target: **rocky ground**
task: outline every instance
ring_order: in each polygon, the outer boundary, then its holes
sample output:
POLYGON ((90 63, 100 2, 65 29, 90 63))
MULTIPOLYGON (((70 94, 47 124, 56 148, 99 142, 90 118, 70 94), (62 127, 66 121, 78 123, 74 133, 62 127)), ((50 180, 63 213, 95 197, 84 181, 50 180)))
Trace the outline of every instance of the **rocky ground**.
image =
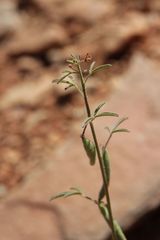
MULTIPOLYGON (((81 100, 74 91, 64 93, 62 88, 53 85, 51 81, 58 76, 64 68, 66 58, 71 54, 77 53, 83 55, 88 52, 96 59, 97 63, 112 63, 113 67, 106 72, 99 75, 98 80, 93 79, 89 86, 91 101, 93 105, 109 98, 111 108, 123 115, 129 116, 130 137, 117 138, 111 150, 113 157, 113 198, 116 199, 114 205, 116 215, 126 228, 136 222, 142 215, 158 206, 159 200, 158 186, 160 182, 159 175, 160 170, 158 149, 160 132, 159 121, 159 97, 160 87, 159 83, 160 45, 160 4, 159 0, 147 1, 148 0, 134 1, 103 0, 99 1, 89 0, 85 1, 73 0, 68 1, 60 0, 1 0, 0 5, 0 151, 0 195, 2 199, 0 220, 3 231, 2 235, 4 240, 47 239, 85 239, 102 239, 109 235, 103 222, 95 210, 81 202, 69 201, 52 206, 46 202, 50 195, 75 183, 82 186, 94 195, 99 185, 99 177, 84 164, 78 156, 83 156, 79 140, 80 125, 83 120, 83 112, 81 100), (84 216, 81 212, 86 212, 89 207, 91 214, 84 216), (70 154, 70 161, 64 159, 66 152, 70 154), (78 170, 80 174, 71 176, 74 169, 78 170), (23 221, 16 220, 11 212, 23 221), (8 230, 10 219, 13 226, 8 230), (88 179, 96 185, 91 187, 88 179), (85 171, 87 179, 81 176, 85 171), (118 158, 122 159, 122 164, 119 164, 118 158), (96 225, 92 219, 97 219, 96 225), (34 208, 35 215, 31 216, 34 208), (122 138, 126 143, 122 145, 122 138), (76 165, 74 157, 78 159, 76 165), (69 149, 74 149, 73 154, 69 149), (122 183, 118 180, 122 178, 122 183)), ((104 131, 100 126, 99 133, 103 139, 104 131)))

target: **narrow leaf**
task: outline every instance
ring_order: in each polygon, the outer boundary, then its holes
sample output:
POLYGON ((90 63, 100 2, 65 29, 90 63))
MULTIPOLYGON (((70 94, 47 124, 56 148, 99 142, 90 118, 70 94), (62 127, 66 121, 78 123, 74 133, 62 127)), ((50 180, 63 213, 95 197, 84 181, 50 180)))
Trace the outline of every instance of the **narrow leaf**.
POLYGON ((114 220, 114 226, 117 239, 118 240, 127 240, 127 239, 124 234, 120 226, 117 222, 117 221, 114 220))
POLYGON ((112 133, 124 132, 128 133, 131 132, 127 129, 115 129, 117 130, 113 130, 112 133))
POLYGON ((93 143, 88 139, 83 136, 82 139, 83 145, 87 155, 90 161, 90 165, 94 165, 96 160, 96 149, 94 143, 93 143))
POLYGON ((99 202, 104 198, 105 194, 105 189, 104 184, 103 184, 100 190, 98 198, 98 202, 99 202))
POLYGON ((80 188, 75 187, 71 187, 70 189, 78 192, 82 194, 82 192, 80 188))
POLYGON ((52 80, 52 83, 58 83, 56 82, 60 79, 56 79, 52 80))
POLYGON ((98 66, 92 70, 92 73, 94 73, 107 68, 113 66, 110 64, 106 64, 98 66))
POLYGON ((114 126, 113 129, 113 131, 117 129, 118 126, 128 119, 128 117, 123 117, 125 118, 122 118, 119 120, 118 121, 114 126))
POLYGON ((67 90, 74 86, 75 85, 71 84, 66 87, 65 88, 64 90, 67 90))
POLYGON ((96 115, 101 108, 107 103, 105 102, 103 102, 97 106, 94 112, 94 115, 96 115))
POLYGON ((93 68, 95 64, 95 61, 91 63, 89 70, 89 74, 92 74, 93 68))
POLYGON ((64 197, 67 192, 62 192, 56 195, 51 197, 50 200, 51 201, 58 198, 64 197))
POLYGON ((120 116, 116 113, 107 112, 103 112, 101 113, 96 115, 96 117, 108 116, 112 116, 116 117, 120 116))
POLYGON ((71 72, 70 72, 66 74, 60 78, 57 82, 57 84, 58 84, 71 74, 71 72))
POLYGON ((108 185, 109 185, 110 179, 110 163, 108 154, 106 149, 103 148, 102 151, 102 158, 104 171, 106 180, 108 185))
POLYGON ((75 64, 75 63, 74 59, 67 59, 66 62, 71 64, 75 64))
POLYGON ((77 195, 81 195, 81 192, 77 191, 69 191, 71 192, 67 192, 64 197, 66 198, 70 196, 77 195))
POLYGON ((73 84, 71 80, 62 80, 63 83, 69 84, 73 84))
POLYGON ((94 117, 89 117, 86 119, 85 120, 82 126, 83 128, 89 124, 89 123, 93 121, 94 117))
POLYGON ((111 131, 110 128, 107 126, 106 125, 105 130, 106 128, 110 135, 111 131))

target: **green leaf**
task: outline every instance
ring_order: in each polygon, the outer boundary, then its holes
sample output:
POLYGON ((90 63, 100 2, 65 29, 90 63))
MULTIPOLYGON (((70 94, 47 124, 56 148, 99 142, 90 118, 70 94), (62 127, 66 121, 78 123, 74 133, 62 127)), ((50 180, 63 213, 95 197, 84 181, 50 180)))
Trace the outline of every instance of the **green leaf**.
POLYGON ((81 189, 76 187, 71 187, 70 189, 73 191, 75 191, 81 195, 83 195, 83 193, 81 189))
POLYGON ((92 117, 88 117, 87 120, 86 118, 82 126, 83 128, 89 124, 89 123, 93 121, 95 117, 91 116, 92 117))
POLYGON ((114 220, 114 227, 117 239, 118 240, 127 240, 127 239, 124 234, 120 226, 117 221, 114 220))
POLYGON ((94 73, 107 68, 113 66, 110 64, 105 64, 98 66, 92 70, 92 73, 94 73))
POLYGON ((62 192, 56 195, 51 197, 50 200, 51 201, 56 199, 59 198, 63 197, 66 198, 70 196, 77 195, 82 195, 82 192, 77 188, 71 188, 70 187, 71 191, 68 191, 62 192))
POLYGON ((120 119, 118 121, 115 125, 114 124, 113 131, 117 129, 118 126, 128 119, 128 117, 124 117, 120 119))
POLYGON ((94 112, 94 117, 98 112, 106 103, 107 102, 103 102, 97 106, 94 112))
POLYGON ((99 202, 104 198, 105 194, 105 189, 104 184, 103 184, 99 192, 98 201, 99 202))
POLYGON ((115 129, 117 130, 113 130, 112 133, 124 132, 128 133, 131 132, 127 129, 115 129))
POLYGON ((69 197, 70 196, 77 195, 81 195, 81 192, 77 191, 70 191, 66 193, 64 197, 65 198, 69 197))
POLYGON ((58 198, 64 197, 67 192, 62 192, 56 195, 51 197, 50 200, 50 201, 54 200, 58 198))
POLYGON ((75 85, 71 84, 66 87, 65 88, 64 90, 67 90, 74 86, 75 85))
POLYGON ((93 68, 96 62, 95 61, 91 63, 89 70, 89 74, 91 75, 93 70, 93 68))
POLYGON ((74 64, 74 60, 67 59, 66 61, 67 63, 74 64))
POLYGON ((67 63, 76 65, 78 60, 77 57, 76 57, 72 55, 71 54, 71 59, 67 59, 66 61, 67 63))
POLYGON ((107 185, 109 185, 110 179, 110 163, 108 154, 106 149, 103 148, 102 151, 102 157, 103 165, 105 176, 107 183, 107 185))
POLYGON ((103 112, 101 113, 96 115, 96 117, 108 116, 112 116, 116 117, 120 116, 116 113, 108 112, 103 112))
POLYGON ((96 148, 94 144, 95 143, 93 143, 88 139, 83 136, 82 139, 83 145, 87 155, 90 161, 90 165, 94 165, 96 160, 96 148))
POLYGON ((105 203, 100 203, 98 206, 102 215, 108 224, 110 225, 110 221, 109 216, 108 209, 106 205, 103 204, 105 203))
POLYGON ((106 128, 110 135, 111 131, 110 128, 107 126, 106 125, 105 130, 106 128))
POLYGON ((67 77, 71 74, 73 73, 69 72, 63 76, 59 79, 57 80, 57 84, 59 84, 61 82, 67 77))
POLYGON ((52 83, 58 83, 56 82, 60 79, 56 79, 52 80, 52 83))
POLYGON ((76 187, 71 187, 70 189, 78 192, 82 194, 82 190, 80 188, 76 187))

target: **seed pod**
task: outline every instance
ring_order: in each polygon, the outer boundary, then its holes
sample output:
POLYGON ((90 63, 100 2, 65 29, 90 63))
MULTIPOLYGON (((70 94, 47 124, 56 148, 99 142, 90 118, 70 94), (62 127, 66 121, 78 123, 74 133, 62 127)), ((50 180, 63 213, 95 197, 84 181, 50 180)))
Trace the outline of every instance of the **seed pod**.
POLYGON ((114 227, 116 235, 117 240, 127 240, 120 226, 117 222, 117 221, 114 220, 114 227))
POLYGON ((104 198, 105 194, 105 189, 104 184, 103 184, 99 192, 98 198, 98 202, 99 202, 104 198))
POLYGON ((83 145, 87 155, 90 161, 90 165, 94 165, 95 164, 96 156, 96 149, 94 143, 93 143, 88 139, 83 136, 82 139, 83 145))
POLYGON ((106 180, 107 180, 107 184, 109 185, 110 179, 110 164, 108 154, 106 150, 106 149, 103 148, 102 151, 102 158, 104 171, 106 180))
POLYGON ((105 203, 100 203, 98 206, 101 213, 105 220, 109 225, 110 222, 109 215, 107 206, 105 205, 103 204, 105 203))

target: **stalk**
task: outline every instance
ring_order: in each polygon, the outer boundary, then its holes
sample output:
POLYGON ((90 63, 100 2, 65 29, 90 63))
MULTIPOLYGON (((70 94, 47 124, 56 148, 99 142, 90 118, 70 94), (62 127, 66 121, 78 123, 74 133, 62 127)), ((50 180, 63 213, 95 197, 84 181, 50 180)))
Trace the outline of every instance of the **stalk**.
MULTIPOLYGON (((101 172, 103 181, 105 188, 105 193, 108 209, 110 221, 110 225, 112 232, 112 240, 117 240, 115 231, 114 226, 114 221, 112 211, 110 198, 109 189, 107 185, 107 184, 104 171, 103 166, 101 155, 97 138, 94 127, 93 122, 91 122, 90 125, 91 130, 92 134, 96 149, 99 162, 101 172)), ((88 99, 87 96, 85 85, 85 80, 82 71, 80 63, 78 63, 78 68, 80 76, 81 85, 84 98, 84 101, 87 114, 88 117, 91 117, 91 112, 88 99)))

